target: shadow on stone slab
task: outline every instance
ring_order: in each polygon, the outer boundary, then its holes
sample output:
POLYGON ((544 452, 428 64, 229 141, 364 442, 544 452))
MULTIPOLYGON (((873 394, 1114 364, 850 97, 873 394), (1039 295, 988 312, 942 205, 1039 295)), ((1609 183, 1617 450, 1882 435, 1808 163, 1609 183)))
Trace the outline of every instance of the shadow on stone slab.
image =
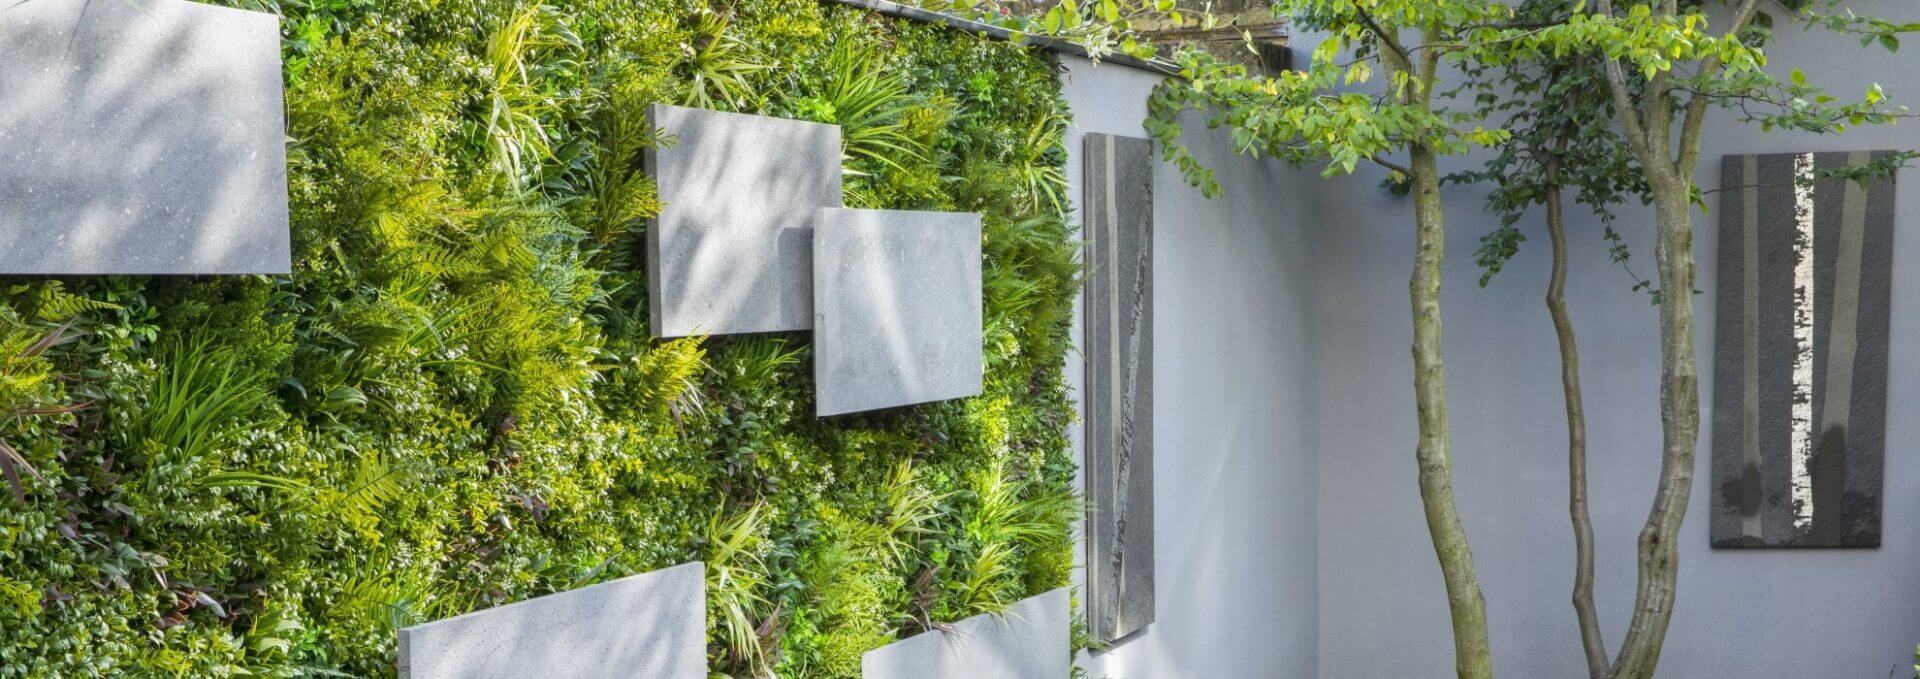
POLYGON ((952 624, 949 630, 928 632, 866 653, 862 660, 864 679, 1065 679, 1071 675, 1070 640, 1071 629, 1069 589, 1061 588, 1015 603, 1005 614, 977 616, 952 624))
POLYGON ((404 679, 585 679, 617 676, 638 679, 699 679, 707 676, 704 563, 695 562, 402 629, 399 633, 399 678, 404 679))

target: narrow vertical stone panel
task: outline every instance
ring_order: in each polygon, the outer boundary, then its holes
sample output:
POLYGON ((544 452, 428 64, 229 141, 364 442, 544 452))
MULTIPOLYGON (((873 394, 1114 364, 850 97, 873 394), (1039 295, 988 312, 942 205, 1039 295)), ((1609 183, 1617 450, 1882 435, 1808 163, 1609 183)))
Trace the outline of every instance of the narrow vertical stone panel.
POLYGON ((1087 578, 1085 591, 1092 633, 1108 643, 1138 632, 1154 620, 1153 445, 1152 344, 1153 160, 1150 140, 1091 133, 1085 139, 1086 300, 1084 325, 1086 341, 1086 457, 1084 471, 1090 505, 1087 532, 1087 578))
POLYGON ((1723 177, 1715 354, 1712 544, 1717 547, 1876 547, 1880 543, 1895 188, 1891 179, 1865 184, 1822 176, 1833 170, 1864 165, 1883 153, 1841 153, 1728 156, 1723 162, 1723 177))
POLYGON ((880 409, 981 394, 984 376, 981 217, 977 214, 878 210, 822 209, 815 236, 815 363, 817 414, 823 416, 880 409))
POLYGON ((400 679, 591 679, 616 676, 638 679, 700 679, 707 676, 704 564, 696 562, 402 629, 398 641, 398 672, 400 679))
POLYGON ((1071 676, 1071 619, 1069 590, 1063 587, 1017 603, 1002 615, 977 616, 867 652, 862 659, 863 679, 1065 679, 1071 676))
POLYGON ((274 15, 176 0, 0 0, 0 274, 199 274, 285 273, 291 270, 279 22, 274 15))
POLYGON ((656 337, 671 337, 804 330, 812 328, 812 237, 819 209, 842 205, 840 128, 833 125, 657 104, 649 110, 649 122, 664 135, 665 143, 645 153, 645 162, 656 182, 662 207, 646 233, 652 331, 656 337))

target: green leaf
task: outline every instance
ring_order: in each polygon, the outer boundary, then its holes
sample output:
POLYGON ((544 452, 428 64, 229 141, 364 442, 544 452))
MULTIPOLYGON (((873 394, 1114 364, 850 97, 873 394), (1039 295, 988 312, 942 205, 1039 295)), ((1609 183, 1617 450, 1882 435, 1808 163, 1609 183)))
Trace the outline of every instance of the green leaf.
POLYGON ((212 473, 195 481, 194 486, 201 488, 245 487, 256 487, 303 493, 312 491, 311 486, 292 479, 261 473, 240 471, 212 473))

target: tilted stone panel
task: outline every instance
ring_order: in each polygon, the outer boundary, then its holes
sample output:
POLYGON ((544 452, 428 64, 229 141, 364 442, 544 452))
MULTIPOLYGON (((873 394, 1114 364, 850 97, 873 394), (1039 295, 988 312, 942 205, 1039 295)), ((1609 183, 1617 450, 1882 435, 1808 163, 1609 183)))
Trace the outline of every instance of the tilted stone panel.
POLYGON ((642 679, 700 679, 706 676, 705 564, 695 562, 403 629, 399 633, 399 676, 403 679, 597 679, 607 677, 642 679))
POLYGON ((978 616, 865 653, 862 660, 863 679, 1066 679, 1071 676, 1070 647, 1070 596, 1066 587, 1018 602, 1003 614, 978 616))
POLYGON ((842 206, 840 127, 833 125, 657 104, 650 109, 650 123, 664 134, 665 143, 647 152, 645 161, 657 184, 663 206, 647 232, 649 292, 654 336, 669 337, 803 330, 812 328, 812 237, 819 209, 842 206))
POLYGON ((289 272, 290 262, 280 32, 275 15, 172 0, 0 0, 0 274, 216 274, 289 272))
POLYGON ((815 367, 819 416, 872 410, 975 395, 982 391, 983 363, 981 218, 978 214, 879 210, 823 209, 815 240, 815 367))

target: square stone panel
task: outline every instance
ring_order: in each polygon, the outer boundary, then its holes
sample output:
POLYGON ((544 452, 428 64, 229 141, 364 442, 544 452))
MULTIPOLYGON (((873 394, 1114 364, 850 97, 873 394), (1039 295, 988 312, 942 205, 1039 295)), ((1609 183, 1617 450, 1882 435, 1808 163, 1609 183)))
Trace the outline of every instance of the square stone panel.
POLYGON ((1003 614, 977 616, 873 650, 862 656, 863 679, 1053 679, 1071 676, 1069 589, 1061 588, 1016 603, 1003 614))
POLYGON ((285 273, 291 270, 279 23, 274 15, 173 0, 0 0, 0 274, 202 274, 285 273))
POLYGON ((818 415, 826 416, 970 396, 981 393, 983 377, 983 328, 981 218, 978 214, 878 210, 822 209, 814 244, 815 366, 818 415))
POLYGON ((584 679, 619 676, 640 679, 696 679, 707 676, 704 564, 696 562, 471 613, 400 630, 398 642, 398 672, 400 679, 584 679))
POLYGON ((645 161, 656 182, 663 207, 648 229, 648 268, 652 326, 655 337, 804 330, 812 327, 812 236, 819 209, 842 206, 840 129, 833 125, 657 104, 649 109, 650 122, 671 141, 647 152, 645 161))

